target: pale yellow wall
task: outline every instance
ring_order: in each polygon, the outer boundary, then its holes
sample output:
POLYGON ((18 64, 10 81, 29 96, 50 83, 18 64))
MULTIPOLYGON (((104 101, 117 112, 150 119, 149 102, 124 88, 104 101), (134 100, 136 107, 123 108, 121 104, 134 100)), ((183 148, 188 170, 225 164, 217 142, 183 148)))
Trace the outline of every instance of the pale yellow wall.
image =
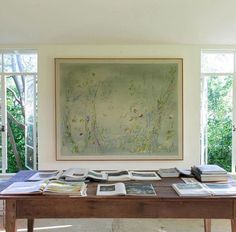
POLYGON ((139 46, 135 45, 125 46, 108 45, 100 46, 56 45, 38 46, 39 58, 39 86, 38 84, 39 96, 38 127, 39 137, 39 169, 64 169, 70 167, 88 167, 94 169, 116 169, 120 168, 135 169, 156 169, 160 167, 168 167, 172 166, 187 167, 200 162, 200 47, 192 45, 157 45, 139 46), (183 58, 184 60, 183 74, 184 78, 183 94, 184 100, 184 160, 182 161, 151 161, 147 162, 141 161, 100 161, 85 161, 81 162, 77 161, 55 161, 55 102, 54 71, 54 57, 60 58, 65 57, 103 57, 107 58, 111 57, 134 58, 183 58))

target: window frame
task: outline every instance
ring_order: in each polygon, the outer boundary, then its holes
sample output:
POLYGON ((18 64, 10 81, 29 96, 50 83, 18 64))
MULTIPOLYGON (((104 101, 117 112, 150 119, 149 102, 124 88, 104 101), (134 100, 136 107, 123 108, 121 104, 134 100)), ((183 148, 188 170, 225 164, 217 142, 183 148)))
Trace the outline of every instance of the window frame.
MULTIPOLYGON (((206 107, 206 105, 203 106, 203 102, 205 97, 204 94, 203 88, 205 88, 206 87, 204 83, 205 78, 213 76, 229 76, 229 75, 233 77, 232 106, 232 128, 236 123, 236 70, 236 50, 234 49, 202 49, 201 51, 200 60, 200 64, 202 64, 202 54, 205 53, 209 54, 213 53, 216 54, 225 53, 229 53, 233 54, 234 62, 234 69, 232 73, 226 72, 219 73, 215 72, 203 72, 202 70, 202 66, 200 66, 200 70, 201 76, 200 74, 201 90, 200 94, 201 96, 201 102, 200 113, 201 117, 200 132, 201 136, 200 137, 200 160, 201 164, 207 164, 208 159, 207 152, 205 151, 207 147, 207 137, 206 139, 207 128, 204 124, 203 126, 204 120, 205 119, 207 123, 207 119, 205 117, 205 112, 203 112, 203 107, 206 107)), ((232 158, 231 165, 231 171, 235 173, 236 171, 236 156, 235 152, 236 146, 236 133, 232 130, 232 149, 231 160, 232 158)))
MULTIPOLYGON (((35 105, 34 112, 35 117, 34 122, 34 132, 33 136, 34 140, 34 144, 33 148, 34 154, 34 165, 33 169, 37 169, 38 166, 37 159, 38 152, 37 147, 38 142, 37 133, 37 111, 36 107, 37 91, 37 86, 36 84, 38 76, 38 61, 37 63, 36 72, 30 72, 32 71, 24 72, 5 72, 4 67, 4 55, 7 54, 18 54, 22 55, 27 54, 36 54, 37 56, 37 62, 38 60, 38 51, 35 49, 0 49, 1 65, 0 73, 1 83, 1 87, 2 99, 1 103, 3 103, 3 106, 1 110, 2 118, 4 119, 3 124, 5 128, 5 132, 3 137, 2 138, 2 142, 5 146, 2 146, 3 151, 2 152, 2 167, 0 167, 0 172, 1 170, 2 174, 6 174, 7 166, 7 113, 6 92, 6 78, 10 76, 34 76, 35 81, 34 86, 35 93, 34 97, 34 101, 35 105)), ((30 169, 32 169, 33 168, 28 167, 26 161, 26 150, 25 152, 25 166, 30 169)), ((27 146, 27 141, 25 140, 25 151, 27 146)), ((26 139, 26 135, 25 134, 25 139, 26 139)), ((27 124, 25 121, 25 125, 27 124)))

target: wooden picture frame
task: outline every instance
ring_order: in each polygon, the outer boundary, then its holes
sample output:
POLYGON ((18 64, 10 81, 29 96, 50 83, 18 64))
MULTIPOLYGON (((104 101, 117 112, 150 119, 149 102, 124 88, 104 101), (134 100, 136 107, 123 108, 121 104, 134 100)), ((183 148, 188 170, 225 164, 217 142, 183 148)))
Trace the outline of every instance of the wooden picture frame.
POLYGON ((183 58, 155 59, 127 59, 55 58, 56 116, 56 160, 179 160, 183 159, 183 58))

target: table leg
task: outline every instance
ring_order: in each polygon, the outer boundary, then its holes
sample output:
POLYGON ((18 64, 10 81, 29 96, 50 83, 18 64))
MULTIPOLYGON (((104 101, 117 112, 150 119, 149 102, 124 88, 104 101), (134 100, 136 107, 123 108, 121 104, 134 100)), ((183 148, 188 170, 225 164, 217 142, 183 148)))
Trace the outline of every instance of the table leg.
POLYGON ((6 232, 15 232, 16 230, 16 200, 8 199, 6 200, 5 217, 5 224, 6 232))
POLYGON ((231 232, 236 232, 236 219, 231 219, 231 232))
POLYGON ((27 222, 28 232, 33 232, 34 226, 34 219, 31 219, 31 218, 27 220, 27 222))
POLYGON ((211 232, 211 219, 204 219, 204 232, 211 232))

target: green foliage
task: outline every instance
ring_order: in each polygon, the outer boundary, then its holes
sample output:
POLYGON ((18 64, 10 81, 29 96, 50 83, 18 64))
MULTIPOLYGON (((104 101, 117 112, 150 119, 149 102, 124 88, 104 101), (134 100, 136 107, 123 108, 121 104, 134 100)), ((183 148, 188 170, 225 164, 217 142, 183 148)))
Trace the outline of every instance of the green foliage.
MULTIPOLYGON (((12 92, 11 91, 7 91, 7 112, 11 114, 17 121, 23 124, 24 124, 24 117, 22 113, 22 107, 16 99, 16 97, 19 98, 21 94, 17 90, 15 85, 14 82, 12 82, 11 78, 8 78, 7 81, 8 86, 13 90, 16 95, 12 94, 12 92)), ((25 130, 20 127, 15 122, 8 119, 15 141, 17 150, 19 153, 23 169, 25 169, 24 163, 25 157, 24 152, 25 154, 25 130)), ((13 147, 10 140, 9 135, 7 137, 7 148, 8 154, 7 152, 8 158, 8 168, 7 172, 9 173, 13 173, 19 171, 17 165, 13 150, 13 147)))
POLYGON ((208 125, 207 129, 208 139, 208 164, 217 164, 224 168, 228 171, 231 171, 232 142, 232 99, 231 92, 232 88, 233 80, 232 76, 222 77, 215 76, 217 77, 209 77, 208 82, 208 125))
MULTIPOLYGON (((11 127, 15 138, 17 149, 20 155, 21 161, 21 162, 23 169, 27 169, 26 168, 24 165, 25 155, 24 156, 25 148, 25 143, 24 134, 24 130, 20 128, 16 125, 13 123, 11 123, 11 127)), ((7 140, 8 159, 8 167, 7 172, 10 173, 14 173, 18 171, 19 171, 16 162, 15 157, 13 152, 13 148, 8 135, 7 140)))

